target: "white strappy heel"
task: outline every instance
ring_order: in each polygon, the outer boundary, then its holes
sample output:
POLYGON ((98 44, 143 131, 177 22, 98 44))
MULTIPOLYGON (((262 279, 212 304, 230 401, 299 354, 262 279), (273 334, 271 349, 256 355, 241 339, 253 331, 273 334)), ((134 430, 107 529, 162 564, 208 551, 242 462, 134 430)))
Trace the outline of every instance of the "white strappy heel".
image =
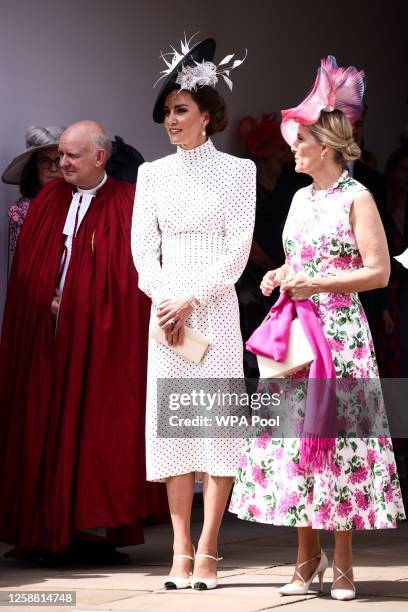
MULTIPOLYGON (((185 577, 181 577, 169 576, 165 579, 164 584, 164 588, 167 590, 185 589, 191 587, 190 580, 191 572, 189 572, 189 576, 185 577)), ((195 554, 195 550, 193 546, 193 556, 185 554, 174 554, 172 558, 185 558, 189 559, 194 562, 195 554)))
MULTIPOLYGON (((208 590, 217 588, 218 582, 218 578, 206 578, 191 576, 191 587, 196 590, 208 590)), ((217 562, 223 559, 223 557, 218 557, 218 552, 216 556, 197 552, 195 556, 198 557, 203 557, 211 559, 217 561, 217 562)))
POLYGON ((322 550, 318 555, 298 565, 295 569, 295 574, 304 584, 298 584, 294 582, 286 584, 278 589, 278 592, 282 595, 300 595, 308 593, 310 585, 316 576, 318 574, 319 582, 319 591, 322 592, 323 577, 328 565, 327 555, 322 550), (304 579, 298 570, 315 559, 320 559, 319 563, 314 572, 307 581, 304 579))
POLYGON ((333 564, 333 568, 340 574, 333 582, 331 590, 331 598, 338 600, 350 600, 354 599, 356 595, 356 591, 355 586, 353 582, 347 575, 352 569, 351 565, 345 573, 339 568, 333 564), (348 581, 352 588, 350 589, 338 588, 334 588, 336 583, 343 578, 344 578, 348 581))

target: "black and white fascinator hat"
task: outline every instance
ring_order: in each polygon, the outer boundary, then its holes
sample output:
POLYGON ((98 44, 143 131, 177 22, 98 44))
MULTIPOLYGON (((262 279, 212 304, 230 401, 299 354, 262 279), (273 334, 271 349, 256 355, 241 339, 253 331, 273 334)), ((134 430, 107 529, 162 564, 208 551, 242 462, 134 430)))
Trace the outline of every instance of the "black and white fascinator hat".
POLYGON ((187 40, 186 36, 180 41, 181 52, 177 51, 172 45, 170 53, 161 53, 161 57, 168 68, 161 71, 161 75, 154 85, 165 79, 160 90, 153 109, 153 120, 158 123, 164 123, 164 105, 167 95, 175 89, 194 91, 199 87, 206 86, 214 87, 218 82, 220 76, 232 91, 233 84, 230 78, 231 70, 241 65, 246 58, 246 53, 243 59, 233 61, 235 54, 226 55, 217 66, 213 61, 216 45, 214 38, 208 38, 190 47, 192 40, 198 34, 195 34, 187 40))

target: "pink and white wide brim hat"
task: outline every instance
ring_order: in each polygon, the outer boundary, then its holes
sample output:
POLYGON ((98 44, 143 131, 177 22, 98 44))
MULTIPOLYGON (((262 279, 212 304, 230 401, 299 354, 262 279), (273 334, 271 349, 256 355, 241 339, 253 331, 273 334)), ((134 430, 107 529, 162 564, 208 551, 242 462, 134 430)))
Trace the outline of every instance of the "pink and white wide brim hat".
POLYGON ((299 125, 311 125, 318 120, 322 111, 332 111, 336 109, 342 111, 352 124, 359 118, 363 110, 363 97, 365 86, 365 71, 359 71, 353 66, 346 68, 338 67, 334 56, 329 56, 321 60, 321 65, 317 72, 315 83, 310 93, 296 108, 282 110, 281 132, 283 137, 290 146, 296 141, 299 125))

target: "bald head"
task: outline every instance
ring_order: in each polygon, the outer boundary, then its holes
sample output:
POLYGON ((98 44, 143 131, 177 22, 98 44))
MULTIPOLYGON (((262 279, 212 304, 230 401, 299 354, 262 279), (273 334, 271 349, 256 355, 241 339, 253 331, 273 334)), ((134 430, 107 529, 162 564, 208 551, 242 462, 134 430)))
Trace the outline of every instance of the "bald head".
POLYGON ((60 141, 64 139, 68 139, 71 141, 81 142, 86 145, 95 149, 101 148, 105 150, 107 160, 110 156, 112 147, 110 137, 106 131, 98 122, 90 120, 82 120, 71 125, 66 128, 61 136, 60 141))
POLYGON ((99 123, 89 120, 83 120, 69 126, 63 133, 60 139, 59 145, 60 159, 60 167, 66 181, 84 189, 90 189, 96 186, 103 178, 105 165, 111 153, 111 142, 109 136, 99 123))

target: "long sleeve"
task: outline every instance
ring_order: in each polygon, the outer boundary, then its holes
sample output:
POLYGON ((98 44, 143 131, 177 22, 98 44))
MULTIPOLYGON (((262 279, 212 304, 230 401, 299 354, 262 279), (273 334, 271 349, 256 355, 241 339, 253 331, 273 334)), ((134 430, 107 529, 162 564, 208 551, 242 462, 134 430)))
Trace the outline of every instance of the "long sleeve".
POLYGON ((256 191, 256 166, 251 160, 240 160, 239 174, 234 182, 234 190, 225 194, 226 205, 225 218, 225 236, 224 241, 225 253, 222 261, 219 261, 204 272, 199 276, 195 285, 194 296, 204 305, 235 284, 241 275, 247 263, 251 246, 255 219, 256 191))
POLYGON ((150 164, 146 162, 139 167, 132 221, 131 238, 131 246, 134 263, 139 275, 139 288, 156 303, 161 302, 160 291, 162 277, 161 260, 161 234, 156 212, 153 183, 151 179, 151 173, 150 164))

